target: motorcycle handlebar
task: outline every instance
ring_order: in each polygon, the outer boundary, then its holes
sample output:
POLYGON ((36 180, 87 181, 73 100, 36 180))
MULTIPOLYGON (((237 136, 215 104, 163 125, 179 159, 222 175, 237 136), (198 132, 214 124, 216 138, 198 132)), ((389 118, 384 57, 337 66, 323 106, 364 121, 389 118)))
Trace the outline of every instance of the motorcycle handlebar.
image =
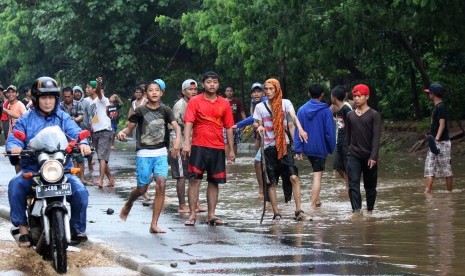
POLYGON ((14 156, 29 157, 36 154, 36 152, 32 150, 25 150, 27 149, 23 150, 22 149, 21 153, 17 154, 12 154, 11 151, 5 151, 4 154, 6 156, 14 156))

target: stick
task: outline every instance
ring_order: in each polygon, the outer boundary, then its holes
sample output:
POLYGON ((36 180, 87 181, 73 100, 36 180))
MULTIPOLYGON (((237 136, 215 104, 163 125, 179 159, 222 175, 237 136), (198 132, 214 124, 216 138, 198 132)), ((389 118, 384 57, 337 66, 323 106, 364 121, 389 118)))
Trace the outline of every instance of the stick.
POLYGON ((264 148, 264 137, 261 137, 261 146, 260 144, 261 158, 262 175, 263 185, 264 201, 262 215, 261 214, 260 224, 262 224, 263 220, 266 210, 266 206, 268 195, 268 178, 266 172, 266 164, 264 148))

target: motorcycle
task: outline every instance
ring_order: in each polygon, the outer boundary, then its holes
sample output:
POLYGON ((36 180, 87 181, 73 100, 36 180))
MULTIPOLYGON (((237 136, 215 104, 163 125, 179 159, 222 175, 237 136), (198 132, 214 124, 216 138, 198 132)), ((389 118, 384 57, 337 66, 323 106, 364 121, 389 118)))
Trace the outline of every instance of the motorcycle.
MULTIPOLYGON (((36 252, 42 256, 44 260, 52 261, 54 269, 59 273, 67 273, 67 248, 71 241, 71 231, 70 226, 71 208, 65 197, 72 194, 71 186, 67 179, 66 174, 79 175, 79 168, 64 169, 65 165, 73 155, 80 154, 78 148, 79 142, 90 135, 87 130, 80 132, 78 139, 69 141, 63 131, 57 126, 43 128, 30 142, 27 148, 21 152, 21 158, 26 157, 36 161, 40 169, 36 172, 23 173, 23 178, 31 179, 33 194, 27 197, 27 219, 31 241, 31 245, 35 247, 36 252)), ((25 141, 25 133, 16 130, 13 135, 21 141, 25 141)), ((19 229, 13 227, 11 232, 13 236, 19 236, 19 229)))

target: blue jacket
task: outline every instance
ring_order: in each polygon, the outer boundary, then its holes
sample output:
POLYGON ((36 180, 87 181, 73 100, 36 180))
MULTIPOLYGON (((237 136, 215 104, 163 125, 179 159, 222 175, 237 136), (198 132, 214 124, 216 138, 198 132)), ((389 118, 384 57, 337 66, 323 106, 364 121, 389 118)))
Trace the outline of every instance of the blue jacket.
POLYGON ((328 154, 333 152, 336 144, 336 137, 332 113, 328 105, 325 103, 320 102, 314 99, 312 99, 299 108, 297 115, 303 129, 308 133, 308 143, 301 142, 298 135, 298 129, 295 127, 295 134, 294 149, 295 153, 303 153, 307 156, 326 158, 328 154))
MULTIPOLYGON (((71 118, 67 113, 58 108, 55 108, 51 115, 45 117, 40 114, 38 109, 32 109, 19 118, 8 137, 6 144, 6 150, 9 151, 14 147, 25 149, 31 139, 35 137, 40 131, 46 127, 53 126, 59 126, 70 140, 78 138, 78 134, 83 130, 71 118), (24 132, 26 136, 26 140, 22 141, 14 137, 13 132, 17 130, 24 132)), ((35 160, 31 160, 30 158, 21 158, 21 167, 35 170, 39 170, 35 160)), ((71 162, 69 161, 66 165, 67 168, 71 167, 71 162)), ((84 139, 81 143, 88 143, 84 139)))

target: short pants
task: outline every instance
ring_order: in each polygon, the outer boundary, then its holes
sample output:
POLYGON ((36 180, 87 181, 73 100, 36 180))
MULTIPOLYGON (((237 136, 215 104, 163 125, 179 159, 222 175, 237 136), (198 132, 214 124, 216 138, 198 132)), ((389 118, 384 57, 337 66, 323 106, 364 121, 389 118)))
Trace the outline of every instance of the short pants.
POLYGON ((337 145, 336 146, 334 153, 333 169, 336 170, 342 171, 346 171, 347 161, 348 147, 345 145, 341 146, 337 145))
POLYGON ((188 160, 184 159, 180 156, 174 158, 170 155, 168 158, 168 161, 170 165, 171 169, 171 174, 173 179, 183 178, 184 177, 188 178, 189 175, 188 170, 188 160))
POLYGON ((326 159, 324 158, 309 156, 308 157, 308 158, 312 166, 313 172, 320 172, 325 170, 325 163, 326 159))
POLYGON ((93 133, 92 136, 92 142, 95 147, 95 149, 97 153, 97 159, 100 160, 104 160, 108 162, 109 160, 111 149, 111 144, 112 132, 108 130, 101 130, 103 131, 98 131, 93 133))
POLYGON ((207 181, 215 183, 226 183, 226 172, 225 157, 225 153, 224 149, 220 149, 210 148, 198 146, 192 146, 188 164, 188 169, 190 178, 199 179, 203 179, 203 175, 204 171, 207 171, 207 181))
MULTIPOLYGON (((241 141, 241 132, 239 128, 235 128, 237 129, 233 129, 234 144, 238 145, 241 141)), ((226 144, 228 144, 227 133, 226 135, 226 130, 227 129, 223 128, 224 142, 226 144)))
POLYGON ((152 177, 152 173, 155 179, 160 176, 166 179, 168 178, 168 159, 166 155, 162 156, 152 157, 142 157, 136 156, 137 174, 137 186, 145 186, 151 183, 152 177))
POLYGON ((288 145, 287 153, 282 159, 278 159, 278 155, 276 147, 272 146, 265 149, 266 171, 268 176, 269 182, 273 184, 278 184, 279 176, 285 177, 289 177, 293 175, 298 175, 298 170, 295 165, 293 156, 291 148, 288 145))
POLYGON ((433 154, 429 149, 425 162, 424 177, 448 177, 453 176, 451 166, 451 144, 450 140, 444 141, 437 142, 437 146, 441 152, 437 155, 433 154))

